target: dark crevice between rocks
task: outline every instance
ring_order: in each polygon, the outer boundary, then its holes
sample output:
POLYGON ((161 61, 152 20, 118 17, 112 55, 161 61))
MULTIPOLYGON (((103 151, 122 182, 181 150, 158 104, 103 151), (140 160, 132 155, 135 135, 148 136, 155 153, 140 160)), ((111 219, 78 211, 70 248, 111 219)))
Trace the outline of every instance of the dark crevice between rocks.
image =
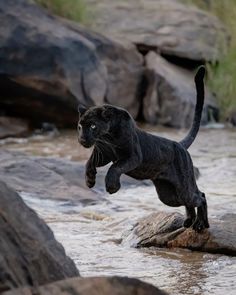
POLYGON ((56 96, 46 94, 38 90, 32 89, 19 84, 14 81, 9 77, 5 75, 0 75, 0 105, 1 113, 7 116, 10 116, 29 119, 32 127, 41 127, 43 122, 54 123, 59 127, 75 127, 75 123, 78 118, 78 114, 75 108, 68 102, 68 104, 65 108, 65 103, 62 101, 67 99, 64 97, 61 98, 61 102, 56 96))
POLYGON ((140 43, 136 43, 135 45, 139 53, 143 55, 144 57, 151 51, 153 51, 159 54, 160 54, 160 50, 155 46, 148 45, 140 43))
POLYGON ((198 66, 206 64, 207 63, 203 60, 193 60, 183 57, 176 56, 171 54, 168 54, 164 52, 159 48, 156 46, 148 45, 140 43, 136 43, 135 45, 139 53, 143 55, 144 58, 150 51, 154 51, 156 53, 160 55, 164 58, 171 63, 184 68, 192 70, 197 68, 198 66))
MULTIPOLYGON (((145 119, 144 112, 144 99, 146 96, 150 87, 151 82, 150 75, 150 71, 151 70, 147 69, 146 64, 145 55, 150 51, 150 47, 148 47, 149 49, 147 50, 146 51, 147 47, 143 44, 135 44, 136 46, 137 51, 142 55, 143 61, 142 63, 143 67, 143 73, 139 82, 138 85, 136 93, 137 101, 139 101, 139 108, 138 113, 136 117, 136 121, 138 121, 140 123, 145 123, 148 121, 145 119)), ((155 48, 153 45, 152 50, 155 51, 156 47, 155 48)), ((153 124, 156 124, 156 122, 153 122, 153 124)))
POLYGON ((2 293, 10 290, 10 287, 9 287, 5 285, 4 286, 4 282, 3 285, 1 281, 0 284, 0 295, 2 293))
POLYGON ((172 55, 164 54, 166 53, 163 53, 159 54, 169 62, 173 64, 181 67, 186 69, 193 70, 200 66, 200 65, 204 65, 207 63, 203 60, 193 60, 186 58, 176 56, 172 55))
POLYGON ((147 75, 147 71, 145 70, 144 70, 140 80, 140 83, 138 83, 137 94, 136 96, 138 101, 140 102, 139 107, 138 113, 136 119, 138 122, 143 123, 145 122, 144 114, 143 113, 144 106, 143 101, 147 93, 147 91, 149 87, 149 80, 147 75))

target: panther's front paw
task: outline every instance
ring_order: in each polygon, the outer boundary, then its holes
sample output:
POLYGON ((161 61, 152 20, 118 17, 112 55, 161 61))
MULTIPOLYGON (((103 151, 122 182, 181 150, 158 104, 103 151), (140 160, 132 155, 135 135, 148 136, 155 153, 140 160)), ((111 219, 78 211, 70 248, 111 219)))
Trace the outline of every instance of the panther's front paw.
POLYGON ((96 169, 95 171, 93 170, 87 170, 85 176, 86 185, 90 188, 91 188, 95 185, 96 177, 96 169))
POLYGON ((113 194, 117 192, 120 188, 120 183, 116 184, 109 184, 111 185, 107 184, 106 185, 106 191, 110 193, 111 194, 113 194))
POLYGON ((112 176, 111 173, 107 175, 105 179, 106 191, 110 193, 111 194, 115 193, 119 190, 121 185, 120 184, 119 178, 113 174, 112 176))
POLYGON ((95 177, 90 177, 86 175, 85 179, 86 181, 86 185, 90 188, 92 188, 95 184, 95 177))

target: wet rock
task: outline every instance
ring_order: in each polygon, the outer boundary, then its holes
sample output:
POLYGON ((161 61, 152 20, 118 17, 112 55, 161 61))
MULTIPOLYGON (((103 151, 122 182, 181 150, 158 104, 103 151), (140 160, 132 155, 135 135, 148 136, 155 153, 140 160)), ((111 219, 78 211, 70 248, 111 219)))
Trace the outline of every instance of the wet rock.
MULTIPOLYGON (((136 279, 124 277, 111 277, 105 278, 94 277, 90 278, 73 278, 50 284, 37 288, 37 295, 74 295, 114 295, 137 295, 135 294, 144 295, 167 295, 167 293, 149 284, 140 281, 136 279)), ((31 295, 35 294, 35 290, 32 288, 22 288, 6 292, 4 292, 3 295, 31 295)))
POLYGON ((226 30, 217 18, 193 6, 184 5, 181 0, 144 0, 138 1, 134 0, 126 1, 114 1, 104 0, 98 1, 92 0, 88 0, 95 11, 97 16, 94 27, 101 32, 118 39, 131 42, 136 44, 141 52, 145 53, 151 50, 156 50, 165 55, 181 59, 193 61, 197 62, 210 61, 214 61, 218 59, 224 49, 226 49, 229 39, 226 30))
POLYGON ((132 231, 126 233, 124 237, 124 242, 127 242, 135 247, 173 247, 185 248, 204 252, 224 254, 236 256, 236 239, 235 235, 236 227, 236 214, 227 214, 218 219, 210 219, 210 228, 205 230, 201 233, 197 233, 190 228, 186 229, 182 227, 183 222, 185 217, 178 213, 173 213, 157 212, 139 220, 133 227, 132 231))
POLYGON ((42 219, 40 219, 34 211, 25 205, 20 196, 1 181, 0 184, 0 269, 0 293, 6 290, 23 286, 36 286, 79 275, 75 265, 71 259, 67 257, 63 248, 55 239, 52 232, 42 219))
POLYGON ((85 204, 97 201, 99 197, 99 193, 95 191, 86 188, 84 178, 84 165, 79 165, 75 162, 59 159, 35 157, 16 152, 6 152, 2 151, 0 154, 0 178, 8 183, 10 186, 23 195, 34 197, 60 200, 67 201, 81 202, 85 204))
MULTIPOLYGON (((8 183, 13 188, 22 195, 40 198, 60 200, 68 202, 79 203, 84 204, 93 203, 104 200, 105 186, 105 175, 108 169, 107 167, 101 168, 97 174, 95 187, 91 189, 88 188, 85 183, 85 163, 80 163, 58 158, 29 156, 18 152, 0 151, 0 179, 8 183)), ((149 182, 143 181, 143 182, 134 180, 127 176, 122 176, 122 186, 137 185, 149 185, 149 182)))
POLYGON ((8 117, 4 116, 0 116, 0 139, 1 139, 9 137, 20 137, 29 135, 30 129, 29 123, 25 120, 18 118, 8 117))
MULTIPOLYGON (((146 121, 152 123, 158 123, 173 127, 182 128, 190 127, 192 123, 196 101, 196 90, 194 80, 195 72, 181 68, 181 67, 174 65, 167 61, 159 55, 153 52, 149 52, 145 58, 148 75, 146 75, 149 87, 147 92, 143 100, 143 115, 146 121)), ((210 112, 213 116, 217 114, 218 110, 215 99, 211 93, 206 88, 205 95, 205 102, 202 117, 202 123, 207 123, 209 119, 209 114, 210 112)))
POLYGON ((132 45, 127 47, 94 33, 73 23, 51 15, 47 11, 28 0, 0 1, 0 108, 4 109, 6 113, 29 118, 35 124, 43 122, 55 123, 60 126, 75 126, 78 117, 77 110, 79 102, 87 105, 100 104, 106 101, 127 108, 135 118, 139 109, 139 103, 137 99, 137 89, 143 69, 141 56, 132 45))

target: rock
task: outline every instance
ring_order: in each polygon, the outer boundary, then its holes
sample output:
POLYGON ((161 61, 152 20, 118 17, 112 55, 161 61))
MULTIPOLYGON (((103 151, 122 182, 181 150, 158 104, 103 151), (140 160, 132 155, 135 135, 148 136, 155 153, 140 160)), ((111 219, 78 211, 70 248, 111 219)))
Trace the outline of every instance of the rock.
POLYGON ((50 199, 56 199, 71 202, 71 201, 85 203, 83 204, 97 202, 99 198, 99 193, 90 189, 86 188, 84 178, 84 165, 79 165, 75 162, 68 161, 66 160, 28 156, 18 152, 6 152, 2 151, 0 154, 0 178, 11 186, 15 190, 23 195, 34 197, 50 199))
POLYGON ((186 229, 182 227, 183 222, 185 217, 178 213, 155 212, 148 216, 140 219, 130 232, 125 233, 124 242, 127 242, 131 245, 137 247, 174 247, 185 248, 204 252, 224 254, 229 255, 236 256, 236 238, 235 234, 236 228, 236 214, 227 214, 218 219, 214 219, 210 220, 210 228, 205 230, 201 233, 197 233, 190 228, 186 229))
MULTIPOLYGON (((0 179, 8 183, 13 188, 23 196, 28 196, 47 199, 59 200, 69 202, 87 204, 95 203, 104 200, 105 184, 105 175, 108 169, 107 166, 99 170, 96 179, 96 186, 92 189, 88 188, 85 183, 85 163, 80 163, 58 158, 29 156, 19 152, 0 151, 0 179)), ((142 181, 137 181, 132 179, 127 176, 122 176, 122 186, 133 185, 148 185, 150 182, 142 181)))
MULTIPOLYGON (((139 92, 141 86, 140 83, 142 82, 144 69, 143 66, 143 58, 137 51, 134 45, 130 44, 120 43, 111 40, 101 35, 85 29, 72 22, 64 20, 64 24, 72 30, 77 32, 90 41, 95 45, 97 53, 100 59, 106 67, 108 75, 107 76, 107 91, 105 97, 105 102, 108 103, 123 107, 128 110, 135 119, 137 118, 140 106, 141 95, 139 92)), ((88 83, 87 87, 88 92, 91 87, 88 83)), ((91 84, 94 82, 92 79, 91 84)))
POLYGON ((20 137, 28 135, 30 131, 29 123, 26 121, 22 119, 18 118, 8 117, 4 116, 0 116, 0 139, 6 138, 9 137, 20 137))
POLYGON ((164 55, 197 62, 210 61, 214 61, 219 58, 228 45, 229 37, 224 27, 216 17, 193 6, 184 5, 181 0, 144 0, 114 1, 104 0, 98 1, 92 0, 88 0, 96 14, 95 24, 94 27, 99 31, 111 37, 136 44, 141 52, 145 53, 151 50, 158 51, 164 55))
POLYGON ((42 219, 40 219, 34 211, 25 205, 20 196, 1 181, 0 184, 0 269, 0 293, 9 289, 25 286, 36 286, 79 275, 77 268, 71 259, 67 257, 61 244, 56 241, 52 232, 42 219))
MULTIPOLYGON (((194 80, 194 76, 195 72, 181 68, 165 60, 165 59, 153 52, 149 52, 145 58, 147 68, 149 72, 146 76, 148 81, 148 90, 143 100, 143 115, 146 121, 152 123, 160 123, 168 126, 180 128, 188 128, 192 125, 194 111, 196 102, 196 90, 194 80)), ((202 119, 203 124, 208 122, 208 115, 210 111, 213 115, 217 114, 218 110, 214 97, 210 92, 206 90, 206 95, 202 119)))
POLYGON ((0 1, 0 106, 6 113, 28 118, 35 124, 43 122, 55 123, 59 126, 75 126, 78 118, 77 109, 79 102, 88 105, 109 102, 127 108, 136 118, 139 108, 139 103, 137 99, 137 88, 143 72, 142 58, 133 46, 125 47, 116 42, 94 33, 73 23, 51 15, 47 11, 28 0, 0 1))
MULTIPOLYGON (((142 282, 136 279, 124 277, 99 277, 94 277, 90 278, 73 278, 50 284, 37 288, 37 295, 90 295, 137 295, 135 294, 144 295, 167 295, 167 293, 147 283, 142 282)), ((2 295, 31 295, 35 294, 35 290, 32 288, 22 288, 2 293, 2 295)))

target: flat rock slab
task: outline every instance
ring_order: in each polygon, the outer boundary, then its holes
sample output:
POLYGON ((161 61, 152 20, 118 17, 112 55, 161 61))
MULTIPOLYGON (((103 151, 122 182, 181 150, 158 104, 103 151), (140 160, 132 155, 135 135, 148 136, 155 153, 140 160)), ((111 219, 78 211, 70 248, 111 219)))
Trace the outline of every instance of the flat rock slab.
POLYGON ((183 222, 185 217, 178 213, 174 213, 156 212, 139 220, 130 232, 125 233, 123 242, 128 243, 132 246, 137 247, 166 247, 170 248, 174 247, 185 248, 204 252, 224 254, 229 255, 236 256, 236 214, 227 214, 218 219, 214 219, 210 220, 210 228, 205 230, 201 233, 197 233, 190 228, 186 229, 182 227, 183 222))
POLYGON ((18 152, 14 152, 0 151, 0 178, 23 196, 24 195, 34 197, 67 201, 80 202, 84 204, 95 202, 99 200, 100 193, 86 188, 84 177, 84 165, 73 162, 67 160, 29 156, 18 152))
POLYGON ((75 278, 64 280, 37 288, 37 291, 33 288, 23 288, 14 290, 7 292, 2 293, 2 295, 35 295, 33 294, 42 295, 138 295, 167 295, 167 293, 149 284, 140 281, 140 280, 123 277, 109 277, 107 278, 103 277, 93 277, 89 278, 75 278))
MULTIPOLYGON (((1 151, 0 153, 0 179, 8 183, 11 187, 22 195, 33 197, 66 201, 67 202, 80 203, 84 205, 98 202, 104 200, 105 186, 105 175, 109 167, 105 167, 99 170, 97 174, 95 187, 91 189, 88 188, 85 183, 85 162, 75 162, 61 158, 43 157, 31 156, 18 152, 1 151)), ((138 185, 147 185, 151 183, 144 181, 142 182, 134 180, 127 176, 122 176, 122 185, 127 186, 135 184, 138 185)))
POLYGON ((0 269, 0 293, 9 289, 25 286, 36 286, 52 282, 66 278, 78 276, 79 272, 74 263, 70 258, 66 256, 65 251, 61 244, 56 241, 53 233, 43 220, 39 218, 37 214, 25 204, 18 194, 1 181, 0 184, 0 269))
POLYGON ((91 9, 96 12, 95 28, 105 34, 124 41, 132 42, 138 45, 141 51, 148 51, 152 49, 158 50, 163 54, 196 61, 214 61, 222 54, 222 50, 227 46, 228 40, 228 36, 224 27, 217 18, 193 6, 184 5, 182 1, 178 0, 143 0, 139 1, 133 0, 126 1, 124 0, 118 1, 100 0, 102 1, 88 0, 87 2, 91 4, 91 9))

